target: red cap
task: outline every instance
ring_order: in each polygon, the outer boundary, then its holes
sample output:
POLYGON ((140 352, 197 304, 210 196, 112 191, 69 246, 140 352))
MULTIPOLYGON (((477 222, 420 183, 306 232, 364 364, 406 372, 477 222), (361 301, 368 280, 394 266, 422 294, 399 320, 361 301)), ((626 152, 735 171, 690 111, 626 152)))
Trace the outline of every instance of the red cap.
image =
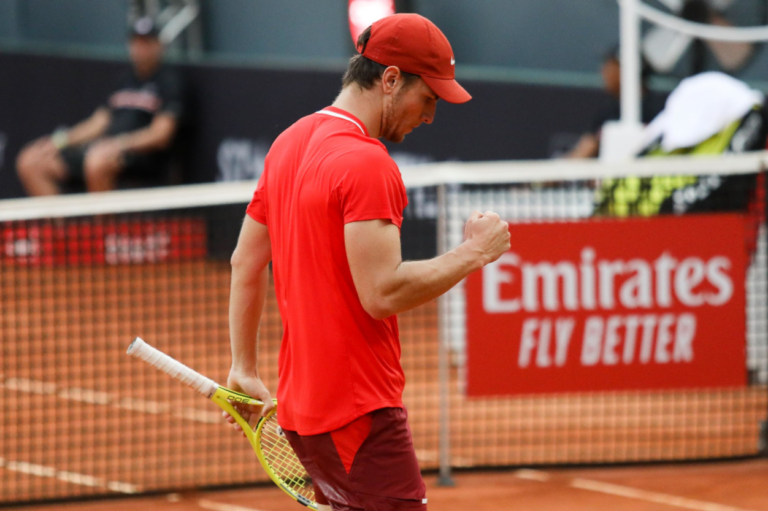
POLYGON ((427 19, 417 14, 395 14, 384 18, 372 24, 370 38, 362 54, 373 61, 386 66, 397 66, 402 71, 420 76, 439 97, 450 103, 463 103, 470 100, 471 96, 455 79, 455 60, 449 41, 436 25, 427 19))

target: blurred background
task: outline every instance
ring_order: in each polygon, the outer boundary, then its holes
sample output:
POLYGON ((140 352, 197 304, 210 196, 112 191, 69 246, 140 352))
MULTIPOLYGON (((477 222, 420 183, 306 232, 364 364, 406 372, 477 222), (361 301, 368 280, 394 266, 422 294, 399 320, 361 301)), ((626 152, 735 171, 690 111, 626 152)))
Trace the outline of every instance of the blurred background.
MULTIPOLYGON (((374 20, 398 12, 421 13, 443 30, 455 52, 457 78, 474 98, 464 106, 439 102, 436 120, 388 148, 401 170, 410 197, 401 234, 404 259, 426 259, 461 244, 464 222, 473 209, 497 211, 512 227, 513 251, 436 301, 401 315, 402 360, 408 381, 405 398, 432 509, 699 509, 705 511, 768 511, 768 258, 765 223, 768 66, 768 0, 0 0, 0 391, 0 507, 96 509, 166 508, 241 511, 290 509, 298 506, 271 486, 244 440, 225 430, 218 412, 195 393, 123 354, 136 335, 217 381, 225 380, 230 361, 227 313, 231 257, 242 219, 272 141, 295 121, 334 102, 357 35, 374 20)), ((260 373, 273 390, 283 324, 271 289, 260 331, 260 373)))
MULTIPOLYGON (((106 101, 127 65, 126 35, 130 20, 146 14, 171 25, 167 33, 167 60, 186 75, 188 107, 175 149, 176 162, 184 161, 172 179, 187 183, 256 178, 269 143, 298 117, 329 104, 339 89, 339 76, 353 52, 347 1, 318 2, 291 0, 277 4, 252 0, 197 1, 55 0, 1 0, 0 5, 0 47, 3 73, 0 77, 0 135, 3 149, 0 161, 0 198, 18 197, 25 194, 15 175, 15 160, 22 146, 30 140, 81 120, 106 101)), ((601 69, 606 54, 616 49, 619 41, 619 9, 616 0, 549 0, 544 6, 523 0, 461 1, 400 0, 393 3, 397 12, 417 12, 432 19, 446 33, 456 52, 457 72, 476 100, 461 108, 441 104, 439 121, 428 130, 420 130, 391 151, 399 162, 464 161, 548 158, 566 153, 591 126, 605 102, 601 69)), ((768 56, 760 44, 729 61, 705 47, 690 43, 671 65, 665 60, 664 72, 650 71, 649 88, 667 93, 680 78, 705 70, 725 68, 760 90, 768 79, 768 56)), ((766 4, 761 0, 714 1, 723 20, 736 25, 759 25, 765 22, 766 4)), ((649 3, 671 13, 682 8, 683 0, 653 1, 649 3)))

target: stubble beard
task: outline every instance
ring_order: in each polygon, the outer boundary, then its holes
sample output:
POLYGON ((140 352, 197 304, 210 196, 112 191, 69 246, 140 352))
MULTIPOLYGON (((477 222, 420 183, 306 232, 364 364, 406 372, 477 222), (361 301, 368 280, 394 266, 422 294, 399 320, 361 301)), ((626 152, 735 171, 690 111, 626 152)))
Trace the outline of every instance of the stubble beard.
POLYGON ((398 125, 398 119, 397 112, 402 90, 396 93, 389 104, 385 106, 382 118, 382 124, 386 128, 382 130, 382 136, 386 141, 394 143, 402 143, 406 135, 397 131, 398 125))

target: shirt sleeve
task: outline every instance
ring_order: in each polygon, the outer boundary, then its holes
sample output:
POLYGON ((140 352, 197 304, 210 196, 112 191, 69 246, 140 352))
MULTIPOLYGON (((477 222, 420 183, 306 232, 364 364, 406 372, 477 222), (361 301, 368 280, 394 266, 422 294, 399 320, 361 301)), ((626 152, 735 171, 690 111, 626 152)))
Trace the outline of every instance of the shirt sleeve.
POLYGON ((264 225, 267 225, 267 220, 266 213, 267 209, 266 198, 266 168, 259 180, 257 186, 251 201, 246 210, 246 214, 256 221, 264 225))
POLYGON ((159 83, 159 92, 162 103, 159 112, 172 115, 179 120, 184 113, 184 83, 181 75, 176 69, 164 68, 159 83))
POLYGON ((355 161, 342 161, 338 164, 347 166, 343 178, 338 189, 344 224, 360 221, 379 219, 389 220, 400 228, 403 220, 403 211, 407 203, 407 193, 398 168, 394 161, 383 151, 377 149, 362 157, 358 156, 355 161))

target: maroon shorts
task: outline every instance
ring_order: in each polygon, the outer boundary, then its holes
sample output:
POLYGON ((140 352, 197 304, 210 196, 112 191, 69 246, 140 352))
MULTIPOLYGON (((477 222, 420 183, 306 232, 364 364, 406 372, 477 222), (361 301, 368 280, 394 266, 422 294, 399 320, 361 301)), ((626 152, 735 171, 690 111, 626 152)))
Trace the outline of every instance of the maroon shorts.
POLYGON ((373 511, 388 511, 403 510, 426 511, 426 490, 415 454, 410 430, 407 423, 407 412, 401 408, 384 408, 370 413, 335 431, 316 435, 303 436, 291 431, 285 431, 286 437, 313 480, 317 503, 330 505, 334 511, 358 510, 373 511))

